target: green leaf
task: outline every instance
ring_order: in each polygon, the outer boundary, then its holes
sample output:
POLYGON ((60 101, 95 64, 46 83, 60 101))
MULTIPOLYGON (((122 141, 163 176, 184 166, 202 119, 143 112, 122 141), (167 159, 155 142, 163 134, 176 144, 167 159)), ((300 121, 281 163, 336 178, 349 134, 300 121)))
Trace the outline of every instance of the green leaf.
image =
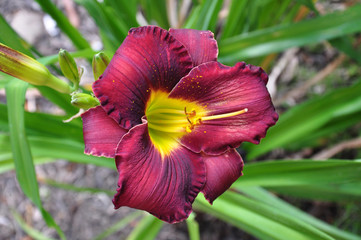
POLYGON ((116 50, 127 35, 129 28, 121 18, 114 18, 115 14, 113 9, 104 5, 96 0, 76 0, 75 2, 81 5, 85 8, 96 23, 100 30, 102 34, 101 35, 104 42, 111 46, 113 52, 116 50))
MULTIPOLYGON (((2 42, 8 46, 25 54, 29 56, 34 57, 30 50, 30 46, 16 34, 16 33, 9 25, 0 14, 0 32, 3 34, 0 34, 0 42, 2 42)), ((48 87, 36 86, 39 91, 40 91, 42 95, 66 111, 68 114, 73 115, 79 110, 70 104, 70 96, 67 94, 62 94, 48 87)), ((7 81, 11 81, 13 78, 6 75, 6 77, 4 77, 7 81)))
POLYGON ((124 18, 124 23, 127 24, 127 28, 136 27, 139 25, 136 19, 138 1, 118 0, 105 0, 104 2, 107 6, 112 8, 117 14, 117 16, 120 16, 123 20, 124 18))
POLYGON ((13 210, 12 211, 13 216, 16 221, 24 231, 25 232, 32 238, 38 240, 53 240, 53 238, 48 237, 43 234, 30 226, 21 218, 20 214, 13 210))
MULTIPOLYGON (((90 48, 86 49, 85 49, 73 52, 69 52, 72 57, 77 58, 84 58, 89 59, 93 57, 97 52, 93 50, 90 48)), ((36 60, 45 65, 48 65, 53 64, 58 62, 58 54, 48 56, 39 58, 36 60)))
POLYGON ((348 201, 361 201, 361 181, 353 183, 332 183, 320 184, 316 183, 312 185, 301 185, 294 187, 289 186, 271 187, 266 187, 268 189, 281 194, 290 196, 294 196, 306 199, 315 200, 338 201, 343 202, 348 201))
POLYGON ((0 42, 16 50, 31 56, 31 53, 29 49, 29 45, 23 40, 17 34, 6 21, 2 15, 0 13, 0 33, 1 31, 0 38, 0 42))
POLYGON ((221 8, 223 4, 223 0, 204 0, 197 11, 195 17, 195 19, 193 20, 191 25, 185 25, 185 28, 189 28, 201 30, 210 30, 214 32, 217 25, 218 15, 221 8))
POLYGON ((353 46, 353 40, 352 38, 348 36, 338 38, 334 39, 333 38, 330 42, 332 45, 333 46, 347 55, 351 58, 357 61, 358 64, 361 65, 361 49, 353 46))
POLYGON ((361 5, 358 4, 342 12, 337 12, 296 23, 285 25, 276 26, 246 34, 236 36, 219 42, 220 55, 219 62, 232 63, 241 59, 243 60, 251 57, 262 56, 272 53, 279 52, 292 47, 302 46, 311 43, 318 42, 335 38, 360 31, 361 27, 359 23, 361 16, 361 5))
POLYGON ((151 215, 147 215, 140 221, 127 238, 127 240, 150 240, 155 239, 155 238, 162 227, 163 226, 163 222, 155 217, 151 215))
POLYGON ((167 29, 170 27, 168 19, 166 1, 162 0, 141 0, 139 1, 142 7, 142 9, 145 13, 145 16, 149 24, 155 24, 165 29, 167 29))
POLYGON ((346 232, 324 222, 306 213, 286 202, 267 191, 259 187, 247 187, 243 186, 237 190, 241 191, 252 198, 275 208, 276 209, 285 213, 296 219, 298 219, 312 225, 322 231, 323 231, 336 239, 341 240, 360 240, 361 238, 348 232, 346 232))
POLYGON ((306 138, 311 134, 315 133, 324 126, 335 118, 337 118, 361 111, 361 81, 350 87, 333 91, 330 93, 320 97, 316 97, 306 102, 292 108, 281 116, 276 125, 268 130, 267 137, 263 139, 259 145, 256 145, 244 144, 248 152, 247 158, 252 159, 278 147, 285 147, 306 138))
MULTIPOLYGON (((25 130, 28 135, 50 137, 58 137, 71 139, 75 140, 79 142, 83 142, 82 131, 82 124, 79 118, 67 123, 62 122, 66 117, 40 113, 35 113, 25 112, 25 130)), ((7 115, 8 108, 6 105, 0 104, 0 112, 5 113, 0 115, 0 131, 8 132, 9 130, 7 118, 8 118, 8 113, 7 115)))
POLYGON ((128 225, 142 214, 142 212, 141 211, 137 211, 123 218, 119 221, 113 225, 111 226, 103 232, 96 236, 94 240, 99 240, 104 239, 109 236, 121 230, 128 225))
POLYGON ((115 166, 114 159, 112 158, 97 157, 89 155, 84 155, 84 144, 79 142, 73 141, 69 139, 64 139, 45 137, 29 137, 30 142, 34 156, 38 158, 45 158, 45 157, 57 159, 65 159, 74 162, 86 164, 92 164, 109 168, 116 169, 115 166))
POLYGON ((319 13, 315 6, 314 5, 313 1, 311 0, 295 0, 298 2, 304 5, 314 12, 314 13, 318 15, 319 13))
POLYGON ((260 239, 298 240, 319 239, 333 239, 333 238, 312 226, 281 211, 261 202, 236 193, 230 192, 229 191, 225 193, 214 202, 212 207, 203 197, 198 197, 193 205, 197 209, 215 216, 220 219, 242 229, 260 239))
POLYGON ((62 189, 80 193, 84 193, 85 192, 93 194, 102 193, 104 193, 110 196, 113 195, 114 195, 114 191, 113 191, 102 189, 87 187, 79 187, 72 184, 61 183, 50 179, 45 179, 41 181, 50 186, 60 188, 62 189))
MULTIPOLYGON (((307 160, 284 160, 280 161, 266 161, 247 164, 244 170, 244 176, 234 183, 234 187, 251 186, 276 187, 293 187, 317 184, 317 185, 334 184, 339 184, 355 182, 360 183, 361 181, 361 161, 341 160, 329 160, 325 161, 307 160)), ((354 194, 360 194, 361 190, 354 194)))
POLYGON ((228 38, 237 34, 241 33, 242 29, 245 25, 246 15, 246 10, 249 3, 249 1, 243 0, 245 1, 233 0, 232 0, 228 16, 225 21, 224 28, 223 26, 221 38, 224 39, 228 38))
MULTIPOLYGON (((117 169, 115 167, 114 159, 110 158, 98 157, 84 154, 84 144, 79 142, 74 141, 69 139, 60 139, 56 137, 51 138, 51 137, 30 136, 28 139, 31 149, 35 164, 40 164, 50 162, 56 159, 65 159, 73 162, 85 164, 92 164, 113 169, 117 169)), ((0 135, 0 173, 10 170, 14 168, 10 149, 9 136, 5 135, 0 135)))
POLYGON ((24 111, 23 107, 25 99, 25 94, 28 84, 18 80, 14 80, 6 86, 6 91, 7 103, 9 107, 8 111, 10 136, 10 140, 16 169, 16 175, 19 183, 23 191, 40 210, 44 219, 48 226, 53 227, 58 233, 61 238, 65 239, 64 234, 48 212, 43 208, 39 194, 38 184, 36 179, 36 175, 30 150, 25 131, 24 122, 24 111))
POLYGON ((51 0, 36 0, 36 2, 40 5, 44 12, 48 13, 56 22, 58 26, 71 40, 78 50, 79 49, 86 49, 90 48, 90 44, 88 42, 76 28, 72 25, 68 19, 56 6, 51 0))
POLYGON ((198 223, 195 219, 195 214, 196 213, 192 212, 186 221, 188 229, 189 239, 192 240, 200 240, 199 224, 198 223))
POLYGON ((292 144, 284 146, 288 149, 294 150, 297 149, 301 149, 305 147, 315 147, 325 145, 325 142, 332 142, 336 138, 338 133, 340 133, 350 127, 355 125, 360 122, 359 116, 361 115, 361 111, 360 111, 345 115, 338 117, 332 119, 318 130, 313 132, 299 140, 292 143, 292 144))

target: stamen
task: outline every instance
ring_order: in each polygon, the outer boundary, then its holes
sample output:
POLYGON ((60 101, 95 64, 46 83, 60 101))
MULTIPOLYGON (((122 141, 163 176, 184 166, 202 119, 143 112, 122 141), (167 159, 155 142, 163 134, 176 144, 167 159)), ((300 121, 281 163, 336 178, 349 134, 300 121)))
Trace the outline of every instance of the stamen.
POLYGON ((186 126, 185 130, 186 128, 186 132, 191 133, 194 128, 194 126, 193 125, 190 125, 186 126))
POLYGON ((209 116, 203 117, 201 119, 202 121, 207 120, 211 120, 224 118, 236 116, 244 113, 248 112, 248 110, 249 109, 245 108, 239 111, 223 114, 209 116))
POLYGON ((191 116, 192 117, 196 115, 196 113, 195 109, 191 109, 193 110, 189 113, 188 111, 187 113, 186 107, 185 105, 184 110, 184 112, 186 116, 191 116))

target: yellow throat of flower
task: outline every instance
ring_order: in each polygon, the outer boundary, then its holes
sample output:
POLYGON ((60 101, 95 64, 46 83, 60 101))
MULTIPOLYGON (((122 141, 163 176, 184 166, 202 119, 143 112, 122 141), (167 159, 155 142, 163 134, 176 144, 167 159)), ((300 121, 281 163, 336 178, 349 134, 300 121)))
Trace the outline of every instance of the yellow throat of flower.
POLYGON ((148 131, 152 142, 157 149, 161 154, 163 158, 171 153, 171 151, 179 147, 178 139, 191 132, 204 121, 226 118, 242 114, 248 112, 247 108, 229 113, 208 116, 208 112, 206 111, 206 107, 201 106, 198 104, 182 99, 168 98, 168 93, 161 91, 152 91, 146 107, 146 115, 148 123, 148 131))
POLYGON ((161 154, 164 157, 179 146, 177 139, 181 138, 184 135, 191 132, 197 124, 201 124, 201 120, 205 115, 205 109, 197 104, 181 99, 168 98, 168 93, 161 91, 152 91, 146 107, 146 115, 148 123, 148 131, 152 142, 161 154))

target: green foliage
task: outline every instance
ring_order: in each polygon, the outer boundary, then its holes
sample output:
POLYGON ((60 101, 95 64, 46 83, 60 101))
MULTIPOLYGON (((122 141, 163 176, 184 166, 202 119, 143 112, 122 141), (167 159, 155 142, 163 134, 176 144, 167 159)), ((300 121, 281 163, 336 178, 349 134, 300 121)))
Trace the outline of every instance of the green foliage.
MULTIPOLYGON (((347 88, 335 90, 326 95, 317 97, 292 108, 281 116, 276 126, 270 129, 267 134, 268 137, 263 140, 261 144, 257 145, 246 145, 249 152, 248 157, 251 159, 256 157, 278 147, 286 147, 294 143, 300 142, 305 139, 309 139, 314 134, 319 135, 318 130, 325 126, 329 128, 332 124, 334 128, 336 122, 330 123, 337 118, 347 117, 349 121, 351 116, 359 116, 361 109, 361 95, 359 94, 361 90, 361 81, 352 86, 347 88)), ((339 128, 341 123, 337 121, 336 124, 339 128)))
MULTIPOLYGON (((193 0, 188 7, 185 20, 178 22, 179 26, 172 26, 170 19, 169 1, 157 0, 139 0, 135 1, 119 0, 75 0, 76 4, 84 8, 97 25, 107 55, 111 57, 127 35, 129 29, 143 24, 138 15, 143 15, 143 21, 166 28, 173 27, 193 28, 213 31, 218 41, 220 53, 219 61, 228 65, 246 59, 259 66, 269 54, 279 53, 293 47, 302 47, 328 40, 332 47, 344 53, 359 66, 361 62, 361 51, 355 42, 355 34, 360 34, 361 4, 356 4, 342 11, 320 14, 311 0, 234 0, 230 1, 216 0, 193 0), (304 11, 312 13, 305 18, 304 11)), ((249 233, 260 239, 361 239, 357 234, 352 234, 315 218, 283 200, 277 196, 289 196, 305 199, 331 201, 347 204, 351 202, 359 204, 361 200, 361 160, 338 160, 316 161, 308 159, 288 160, 281 160, 253 162, 246 164, 243 177, 211 205, 200 195, 193 204, 196 210, 208 213, 249 233)), ((47 87, 35 86, 47 99, 64 110, 65 116, 26 112, 23 108, 27 84, 0 74, 0 88, 6 87, 7 105, 0 104, 0 173, 15 169, 19 184, 27 197, 39 208, 46 223, 55 229, 61 238, 66 238, 54 220, 42 206, 34 165, 65 159, 72 162, 95 165, 115 169, 113 159, 83 155, 82 123, 78 118, 64 125, 63 120, 77 113, 78 109, 71 105, 69 95, 59 93, 47 87)), ((276 149, 296 150, 325 147, 323 142, 352 127, 359 129, 361 109, 361 84, 360 80, 349 87, 328 90, 325 95, 312 97, 293 107, 283 105, 284 112, 276 126, 272 127, 259 145, 243 144, 247 159, 256 159, 276 149)), ((74 57, 91 59, 95 53, 88 42, 51 0, 36 0, 44 11, 54 19, 61 30, 67 35, 78 51, 70 54, 74 57)), ((38 55, 36 49, 24 42, 0 14, 0 42, 33 57, 38 55)), ((155 239, 164 223, 149 214, 139 221, 127 239, 155 239)), ((138 212, 124 218, 94 238, 102 239, 117 232, 140 216, 138 212)), ((46 180, 46 184, 71 191, 93 193, 112 193, 91 187, 82 187, 46 180)), ((35 239, 49 239, 43 234, 27 225, 15 212, 14 217, 25 232, 35 239)), ((200 239, 199 225, 192 214, 187 223, 190 239, 200 239)), ((44 65, 57 64, 57 55, 37 58, 44 65)), ((177 11, 188 1, 175 1, 177 11)))
POLYGON ((151 215, 146 215, 133 230, 127 238, 127 240, 148 240, 155 239, 163 224, 163 222, 155 217, 151 215))
POLYGON ((220 61, 228 63, 236 61, 239 59, 245 59, 258 56, 263 56, 268 54, 282 51, 292 47, 302 46, 308 44, 322 41, 361 31, 361 25, 359 23, 361 16, 361 5, 357 5, 342 12, 338 12, 297 23, 276 26, 260 30, 257 30, 246 34, 242 34, 223 40, 219 43, 220 53, 220 61))
POLYGON ((64 234, 48 212, 43 208, 39 193, 38 185, 30 148, 27 137, 26 136, 24 122, 24 111, 23 106, 25 99, 25 94, 28 84, 24 82, 15 79, 7 85, 6 89, 7 99, 7 103, 9 107, 8 116, 10 122, 9 127, 10 139, 14 162, 16 169, 16 176, 23 191, 39 209, 48 226, 55 228, 62 240, 66 238, 64 234))

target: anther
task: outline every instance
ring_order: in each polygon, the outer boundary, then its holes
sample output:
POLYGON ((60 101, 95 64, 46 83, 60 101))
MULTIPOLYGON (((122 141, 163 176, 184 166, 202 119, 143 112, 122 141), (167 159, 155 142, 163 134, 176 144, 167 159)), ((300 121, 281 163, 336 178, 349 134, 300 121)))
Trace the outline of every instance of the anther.
POLYGON ((192 117, 196 116, 196 112, 195 109, 191 109, 193 110, 189 113, 187 112, 186 107, 184 107, 184 111, 185 115, 192 117))

